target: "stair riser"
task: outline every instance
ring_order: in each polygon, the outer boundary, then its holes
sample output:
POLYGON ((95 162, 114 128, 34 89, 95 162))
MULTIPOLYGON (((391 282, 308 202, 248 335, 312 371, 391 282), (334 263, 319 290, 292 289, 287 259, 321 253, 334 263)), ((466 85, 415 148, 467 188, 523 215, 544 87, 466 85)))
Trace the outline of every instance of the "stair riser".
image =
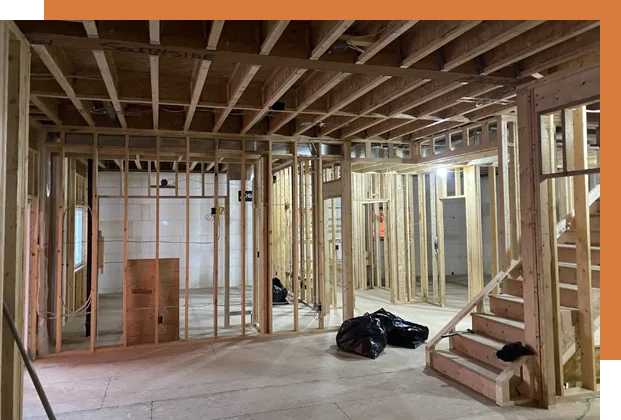
POLYGON ((577 290, 572 289, 560 288, 560 299, 561 305, 570 308, 578 308, 578 294, 577 290))
POLYGON ((496 386, 495 382, 478 374, 448 358, 438 353, 434 352, 432 355, 432 367, 439 372, 454 380, 459 382, 469 388, 493 400, 496 400, 496 386))
MULTIPOLYGON (((561 262, 576 263, 576 252, 575 248, 558 247, 558 260, 561 262)), ((600 265, 600 253, 599 249, 591 249, 591 264, 598 266, 600 265)))
MULTIPOLYGON (((576 267, 559 267, 559 275, 560 283, 577 284, 576 271, 576 267)), ((592 283, 592 287, 596 288, 600 288, 600 270, 594 270, 594 268, 591 272, 592 283)))
POLYGON ((525 342, 525 333, 524 329, 518 328, 501 322, 480 317, 476 314, 473 314, 472 321, 473 330, 478 333, 507 343, 520 341, 521 342, 525 342))
POLYGON ((515 296, 519 297, 523 297, 523 281, 519 280, 509 279, 507 279, 505 284, 505 293, 515 296))
POLYGON ((590 218, 590 228, 599 230, 600 228, 600 215, 591 215, 590 218))
MULTIPOLYGON (((575 235, 575 231, 565 231, 559 239, 559 243, 574 244, 576 243, 575 235)), ((591 230, 590 235, 591 245, 596 246, 600 246, 600 230, 591 230)))
POLYGON ((495 353, 497 349, 475 340, 469 339, 468 333, 463 335, 457 335, 450 338, 453 350, 476 359, 485 363, 504 370, 510 363, 504 362, 496 357, 495 353))
POLYGON ((505 299, 490 295, 490 309, 493 314, 506 318, 516 320, 522 322, 524 321, 524 311, 523 302, 517 302, 505 299))

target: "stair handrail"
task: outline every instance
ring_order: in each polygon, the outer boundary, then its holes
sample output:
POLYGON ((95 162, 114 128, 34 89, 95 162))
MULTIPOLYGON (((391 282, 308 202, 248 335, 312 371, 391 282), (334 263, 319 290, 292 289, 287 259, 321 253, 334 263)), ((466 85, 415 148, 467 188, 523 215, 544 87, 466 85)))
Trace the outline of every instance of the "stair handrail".
POLYGON ((433 350, 438 343, 442 338, 442 336, 454 330, 458 323, 462 320, 498 285, 511 274, 521 267, 522 262, 513 260, 509 266, 508 270, 499 272, 466 306, 462 308, 460 312, 427 343, 426 348, 427 351, 433 350))
MULTIPOLYGON (((556 230, 557 234, 557 238, 561 236, 567 229, 568 224, 569 224, 575 215, 575 211, 573 208, 564 218, 557 223, 556 230)), ((597 184, 594 188, 589 191, 588 196, 588 207, 590 207, 596 200, 600 198, 600 185, 602 184, 597 184)))

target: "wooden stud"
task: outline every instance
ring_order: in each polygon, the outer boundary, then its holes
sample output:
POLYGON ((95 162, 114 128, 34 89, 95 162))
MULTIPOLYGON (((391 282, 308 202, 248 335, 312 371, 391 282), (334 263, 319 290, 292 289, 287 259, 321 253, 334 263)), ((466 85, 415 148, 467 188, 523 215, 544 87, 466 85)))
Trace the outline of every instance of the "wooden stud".
POLYGON ((342 253, 342 280, 343 302, 343 319, 350 319, 354 317, 355 299, 352 274, 353 268, 353 262, 352 258, 353 252, 352 197, 351 147, 350 143, 345 143, 343 147, 344 155, 344 159, 341 165, 341 176, 343 184, 343 192, 341 200, 341 230, 343 250, 342 253))
POLYGON ((219 141, 215 139, 215 156, 214 177, 214 206, 216 209, 214 217, 214 235, 213 258, 213 311, 214 315, 213 322, 213 337, 217 339, 218 333, 218 292, 219 270, 219 218, 220 214, 219 207, 220 207, 219 200, 219 166, 218 161, 219 141))
POLYGON ((241 181, 240 185, 242 197, 242 202, 240 214, 241 214, 241 225, 240 229, 241 239, 241 277, 240 281, 241 285, 241 336, 246 336, 246 259, 247 255, 246 248, 246 203, 245 199, 246 183, 246 168, 245 145, 243 145, 241 160, 241 181))
MULTIPOLYGON (((25 300, 23 282, 24 276, 24 240, 26 235, 28 158, 29 124, 28 112, 29 100, 30 60, 28 44, 20 41, 16 31, 6 32, 12 22, 4 22, 0 27, 1 46, 0 70, 3 74, 0 90, 4 95, 1 100, 0 110, 2 114, 0 122, 0 135, 2 146, 0 165, 3 194, 1 205, 2 227, 3 266, 0 297, 14 320, 18 333, 23 337, 25 332, 24 305, 25 300)), ((1 391, 0 418, 22 418, 23 382, 23 365, 5 319, 0 327, 1 361, 0 385, 1 391)))
MULTIPOLYGON (((540 170, 539 152, 537 152, 539 133, 538 117, 535 110, 534 92, 530 89, 518 90, 517 103, 518 107, 519 123, 520 190, 521 208, 522 258, 525 340, 525 345, 530 346, 538 355, 527 371, 524 378, 529 394, 534 400, 547 407, 554 401, 550 399, 548 370, 553 361, 553 350, 550 345, 549 351, 544 344, 550 336, 551 322, 545 323, 547 317, 546 308, 552 298, 546 301, 547 293, 542 288, 542 281, 540 271, 542 264, 538 251, 541 242, 540 209, 540 182, 538 174, 540 170)), ((503 167, 501 173, 502 203, 508 194, 504 192, 508 185, 504 180, 508 178, 503 167)), ((505 217, 506 208, 502 208, 501 219, 505 217)))
POLYGON ((160 233, 160 147, 161 140, 158 135, 156 138, 156 159, 155 163, 156 167, 156 183, 155 181, 156 189, 156 233, 155 256, 155 296, 154 303, 155 301, 154 316, 154 341, 157 346, 159 339, 159 300, 160 268, 159 263, 160 233))
MULTIPOLYGON (((99 150, 98 143, 98 134, 94 134, 93 149, 92 182, 91 201, 92 205, 91 210, 91 229, 92 233, 91 240, 91 249, 92 253, 91 258, 92 261, 98 261, 99 251, 98 249, 99 245, 98 236, 99 232, 98 227, 98 215, 99 211, 98 191, 97 187, 98 183, 98 178, 99 166, 94 163, 98 161, 99 150)), ((90 309, 91 311, 90 348, 91 353, 95 351, 95 343, 97 332, 98 281, 98 277, 99 271, 96 263, 94 269, 91 269, 91 287, 90 294, 91 300, 90 309)))
POLYGON ((429 181, 430 187, 429 191, 430 211, 430 226, 431 230, 429 240, 431 250, 432 272, 433 299, 433 303, 439 306, 441 302, 439 290, 438 265, 438 255, 436 250, 437 236, 437 206, 436 191, 437 193, 436 176, 435 172, 429 175, 429 181))
MULTIPOLYGON (((555 186, 556 180, 544 180, 540 186, 541 190, 540 194, 541 206, 542 255, 543 265, 542 275, 550 279, 550 287, 553 337, 552 344, 554 355, 555 388, 550 387, 550 393, 554 392, 561 397, 564 393, 564 378, 562 352, 563 345, 561 320, 559 272, 558 263, 556 204, 557 196, 555 186)), ((543 173, 549 172, 556 164, 556 128, 553 114, 541 118, 541 160, 543 173)))
MULTIPOLYGON (((466 216, 468 244, 468 282, 469 300, 476 296, 483 287, 483 267, 481 225, 480 200, 480 173, 477 166, 468 166, 464 168, 464 187, 466 199, 466 216)), ((484 311, 483 301, 476 307, 479 313, 484 311)))
POLYGON ((498 157, 499 180, 500 214, 500 227, 499 231, 500 237, 500 258, 501 268, 505 270, 510 262, 512 254, 511 251, 511 213, 510 186, 509 138, 507 123, 502 117, 498 117, 497 122, 497 126, 499 138, 498 157))
POLYGON ((224 327, 229 329, 230 325, 230 209, 231 205, 230 182, 230 174, 229 165, 227 164, 226 184, 225 227, 225 280, 225 286, 224 297, 225 301, 224 318, 224 327))
POLYGON ((324 329, 326 310, 329 306, 326 291, 327 290, 324 269, 325 254, 324 241, 324 212, 323 189, 323 181, 322 177, 323 167, 323 161, 320 144, 319 149, 319 158, 316 162, 316 193, 313 198, 314 200, 314 212, 317 216, 316 234, 317 264, 318 269, 316 275, 318 288, 319 304, 321 308, 318 326, 319 329, 324 329))
POLYGON ((409 239, 408 244, 410 251, 410 266, 409 279, 411 294, 410 298, 417 298, 416 283, 416 237, 415 232, 416 220, 415 216, 416 214, 414 190, 414 177, 406 174, 407 183, 407 187, 409 191, 409 195, 410 199, 408 203, 409 209, 409 222, 408 226, 409 234, 409 239))
POLYGON ((447 194, 447 180, 445 176, 437 176, 436 178, 437 200, 435 204, 437 208, 436 212, 437 224, 436 232, 438 244, 437 258, 438 262, 438 286, 439 302, 440 306, 444 306, 446 303, 446 282, 445 261, 444 226, 444 204, 442 200, 447 194))
POLYGON ((422 298, 424 301, 428 301, 428 287, 429 279, 428 281, 427 237, 426 192, 425 174, 418 174, 418 193, 419 231, 420 265, 421 293, 422 298))
POLYGON ((293 143, 292 148, 293 161, 292 168, 292 180, 291 184, 292 206, 292 237, 293 241, 292 250, 293 258, 292 256, 293 264, 292 286, 294 301, 294 318, 293 323, 295 332, 299 331, 299 283, 300 285, 299 276, 300 259, 299 256, 300 251, 299 244, 300 230, 298 225, 299 217, 299 210, 298 205, 299 201, 298 180, 299 179, 298 174, 299 173, 297 151, 297 143, 293 143))
POLYGON ((189 342, 189 307, 190 303, 189 290, 190 264, 190 138, 186 136, 186 147, 185 156, 186 166, 185 205, 186 209, 185 253, 185 272, 184 295, 184 340, 189 342))
POLYGON ((124 229, 123 252, 123 344, 126 348, 128 344, 127 339, 128 334, 127 317, 128 283, 128 206, 129 184, 129 135, 125 135, 125 150, 124 171, 123 175, 124 179, 124 210, 123 223, 124 229))
MULTIPOLYGON (((596 376, 594 338, 591 268, 590 231, 590 216, 588 200, 588 177, 584 175, 577 175, 574 180, 574 206, 575 210, 574 227, 576 234, 576 270, 578 293, 579 331, 579 343, 581 354, 581 368, 583 387, 590 390, 596 390, 596 376)), ((587 169, 587 139, 586 106, 578 106, 573 112, 574 148, 574 170, 587 169)))
POLYGON ((57 236, 56 287, 55 329, 55 352, 60 354, 62 342, 62 295, 63 269, 63 252, 64 248, 63 244, 64 234, 63 236, 64 227, 63 216, 64 212, 65 192, 65 166, 64 135, 61 133, 61 142, 63 146, 60 153, 59 160, 60 165, 59 172, 59 184, 56 191, 57 209, 57 236))
MULTIPOLYGON (((498 212, 497 205, 497 197, 496 166, 488 166, 488 182, 489 204, 489 211, 490 217, 489 221, 490 231, 490 251, 491 269, 490 267, 491 275, 493 276, 500 271, 498 248, 498 223, 497 216, 498 212)), ((500 287, 496 287, 492 292, 492 294, 500 294, 500 287)))

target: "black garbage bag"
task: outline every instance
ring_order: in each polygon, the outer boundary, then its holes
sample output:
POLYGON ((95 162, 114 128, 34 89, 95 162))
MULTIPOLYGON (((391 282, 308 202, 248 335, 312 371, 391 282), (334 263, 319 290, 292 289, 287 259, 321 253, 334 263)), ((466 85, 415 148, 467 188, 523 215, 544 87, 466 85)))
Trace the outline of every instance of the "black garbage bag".
POLYGON ((407 321, 387 311, 382 308, 371 314, 371 317, 379 319, 387 335, 387 343, 390 345, 414 349, 425 343, 428 338, 429 332, 428 327, 407 321))
POLYGON ((382 353, 386 346, 387 342, 387 336, 380 319, 367 314, 347 320, 342 324, 337 334, 336 341, 339 348, 344 351, 357 354, 368 358, 375 359, 382 353))
POLYGON ((272 279, 273 286, 272 284, 273 291, 272 302, 280 304, 288 304, 287 299, 288 291, 283 285, 281 281, 276 277, 272 279))

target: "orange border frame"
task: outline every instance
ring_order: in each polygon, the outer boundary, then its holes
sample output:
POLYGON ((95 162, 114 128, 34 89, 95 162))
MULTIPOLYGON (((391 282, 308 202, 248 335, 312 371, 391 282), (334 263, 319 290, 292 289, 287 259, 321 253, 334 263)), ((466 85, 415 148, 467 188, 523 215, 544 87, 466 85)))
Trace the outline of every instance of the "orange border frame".
MULTIPOLYGON (((110 0, 104 3, 94 3, 81 0, 45 0, 44 13, 46 19, 70 20, 85 19, 162 19, 167 20, 182 19, 225 19, 242 20, 293 19, 314 20, 346 18, 384 20, 410 18, 431 20, 444 19, 466 20, 471 19, 571 19, 576 20, 597 19, 601 21, 601 56, 603 103, 609 103, 608 110, 601 118, 604 122, 601 136, 612 135, 613 107, 611 98, 620 96, 619 82, 614 84, 612 70, 615 66, 615 61, 621 64, 621 58, 613 52, 613 41, 621 38, 620 25, 611 23, 616 10, 613 2, 591 2, 587 4, 574 0, 566 0, 562 2, 521 1, 510 8, 511 13, 496 0, 483 0, 475 3, 451 0, 443 2, 441 7, 434 3, 405 0, 382 2, 379 8, 376 1, 365 0, 336 2, 329 0, 315 0, 309 9, 306 4, 280 0, 244 0, 232 2, 205 2, 201 0, 178 0, 174 2, 158 0, 140 1, 110 0), (610 26, 600 16, 609 16, 610 26), (611 121, 610 127, 605 121, 611 121)), ((601 294, 602 306, 602 339, 606 344, 602 350, 602 360, 621 360, 621 337, 613 326, 615 320, 621 318, 621 305, 617 302, 621 296, 621 280, 613 278, 611 273, 610 281, 604 274, 602 283, 606 293, 601 294)), ((621 237, 619 223, 608 225, 600 240, 606 244, 602 257, 605 266, 612 265, 614 241, 621 237)), ((612 142, 606 145, 607 152, 601 156, 602 173, 613 167, 613 160, 621 155, 621 142, 612 142)), ((621 207, 621 197, 612 193, 603 203, 605 218, 621 207)))

